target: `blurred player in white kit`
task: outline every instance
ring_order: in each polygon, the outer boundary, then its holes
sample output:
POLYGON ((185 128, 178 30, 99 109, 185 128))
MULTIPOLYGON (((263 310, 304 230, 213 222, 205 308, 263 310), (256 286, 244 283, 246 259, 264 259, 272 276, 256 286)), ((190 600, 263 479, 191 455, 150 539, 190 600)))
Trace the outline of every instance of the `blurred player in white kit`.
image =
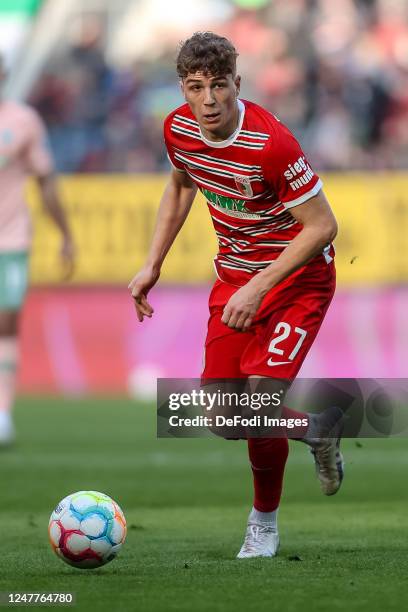
POLYGON ((14 402, 18 359, 18 335, 20 314, 27 288, 29 254, 32 236, 31 221, 24 193, 27 178, 32 175, 36 178, 42 202, 61 233, 62 239, 61 255, 68 275, 72 272, 74 259, 74 249, 70 231, 58 195, 53 160, 46 143, 46 133, 42 122, 36 111, 27 105, 4 100, 1 90, 6 74, 3 61, 0 56, 0 269, 0 445, 6 445, 14 441, 14 428, 11 413, 14 402))

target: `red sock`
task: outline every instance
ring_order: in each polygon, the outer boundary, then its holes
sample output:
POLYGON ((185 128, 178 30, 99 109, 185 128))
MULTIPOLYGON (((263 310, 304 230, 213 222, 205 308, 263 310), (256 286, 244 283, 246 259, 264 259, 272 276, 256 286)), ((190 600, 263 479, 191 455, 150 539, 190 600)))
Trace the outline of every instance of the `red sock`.
POLYGON ((284 471, 286 462, 288 455, 288 442, 287 438, 253 438, 248 440, 248 452, 253 474, 254 490, 254 508, 261 512, 272 512, 279 506, 282 490, 284 471))
MULTIPOLYGON (((281 416, 287 420, 292 419, 292 423, 294 419, 301 420, 308 419, 308 415, 306 413, 297 411, 284 406, 282 408, 281 416)), ((307 425, 302 425, 291 428, 287 427, 286 430, 286 435, 290 438, 301 439, 306 435, 308 428, 308 422, 307 425)))

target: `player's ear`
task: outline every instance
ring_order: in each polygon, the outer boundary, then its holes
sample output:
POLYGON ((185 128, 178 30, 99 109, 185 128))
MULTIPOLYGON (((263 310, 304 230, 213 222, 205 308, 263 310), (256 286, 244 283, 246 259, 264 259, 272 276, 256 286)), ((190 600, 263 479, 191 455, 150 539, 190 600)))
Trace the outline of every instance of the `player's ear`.
POLYGON ((182 80, 181 78, 179 82, 181 91, 184 98, 184 99, 186 98, 185 94, 185 90, 183 78, 182 80))
POLYGON ((234 82, 236 89, 236 95, 238 96, 240 92, 241 78, 241 77, 242 76, 238 75, 234 78, 234 82))

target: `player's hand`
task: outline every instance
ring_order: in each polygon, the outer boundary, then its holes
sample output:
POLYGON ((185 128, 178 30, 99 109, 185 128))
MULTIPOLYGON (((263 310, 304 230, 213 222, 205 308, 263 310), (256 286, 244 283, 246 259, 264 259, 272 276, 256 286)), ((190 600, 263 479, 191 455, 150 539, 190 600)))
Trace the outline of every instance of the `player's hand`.
POLYGON ((131 292, 134 302, 136 313, 139 321, 143 323, 144 317, 152 318, 151 317, 154 311, 153 309, 147 300, 147 295, 150 290, 156 283, 160 275, 160 273, 152 268, 146 266, 132 279, 128 286, 131 292))
POLYGON ((226 305, 223 312, 222 322, 232 328, 243 331, 247 331, 251 325, 254 318, 258 310, 264 295, 260 292, 258 287, 249 282, 233 294, 226 305))
POLYGON ((70 236, 63 237, 62 245, 60 251, 60 255, 62 263, 63 269, 63 279, 64 281, 68 280, 72 277, 75 267, 76 251, 75 246, 70 236))

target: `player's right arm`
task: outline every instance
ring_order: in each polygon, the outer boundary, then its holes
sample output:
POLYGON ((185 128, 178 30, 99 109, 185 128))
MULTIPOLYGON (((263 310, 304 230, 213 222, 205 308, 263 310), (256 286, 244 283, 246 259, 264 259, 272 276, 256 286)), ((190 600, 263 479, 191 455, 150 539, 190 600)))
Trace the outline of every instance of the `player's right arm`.
POLYGON ((197 191, 197 187, 190 178, 186 172, 173 168, 161 200, 154 232, 146 262, 142 269, 134 276, 129 285, 134 302, 138 319, 141 323, 145 316, 151 317, 154 311, 147 300, 147 294, 159 279, 161 267, 170 248, 183 225, 191 207, 197 191))

